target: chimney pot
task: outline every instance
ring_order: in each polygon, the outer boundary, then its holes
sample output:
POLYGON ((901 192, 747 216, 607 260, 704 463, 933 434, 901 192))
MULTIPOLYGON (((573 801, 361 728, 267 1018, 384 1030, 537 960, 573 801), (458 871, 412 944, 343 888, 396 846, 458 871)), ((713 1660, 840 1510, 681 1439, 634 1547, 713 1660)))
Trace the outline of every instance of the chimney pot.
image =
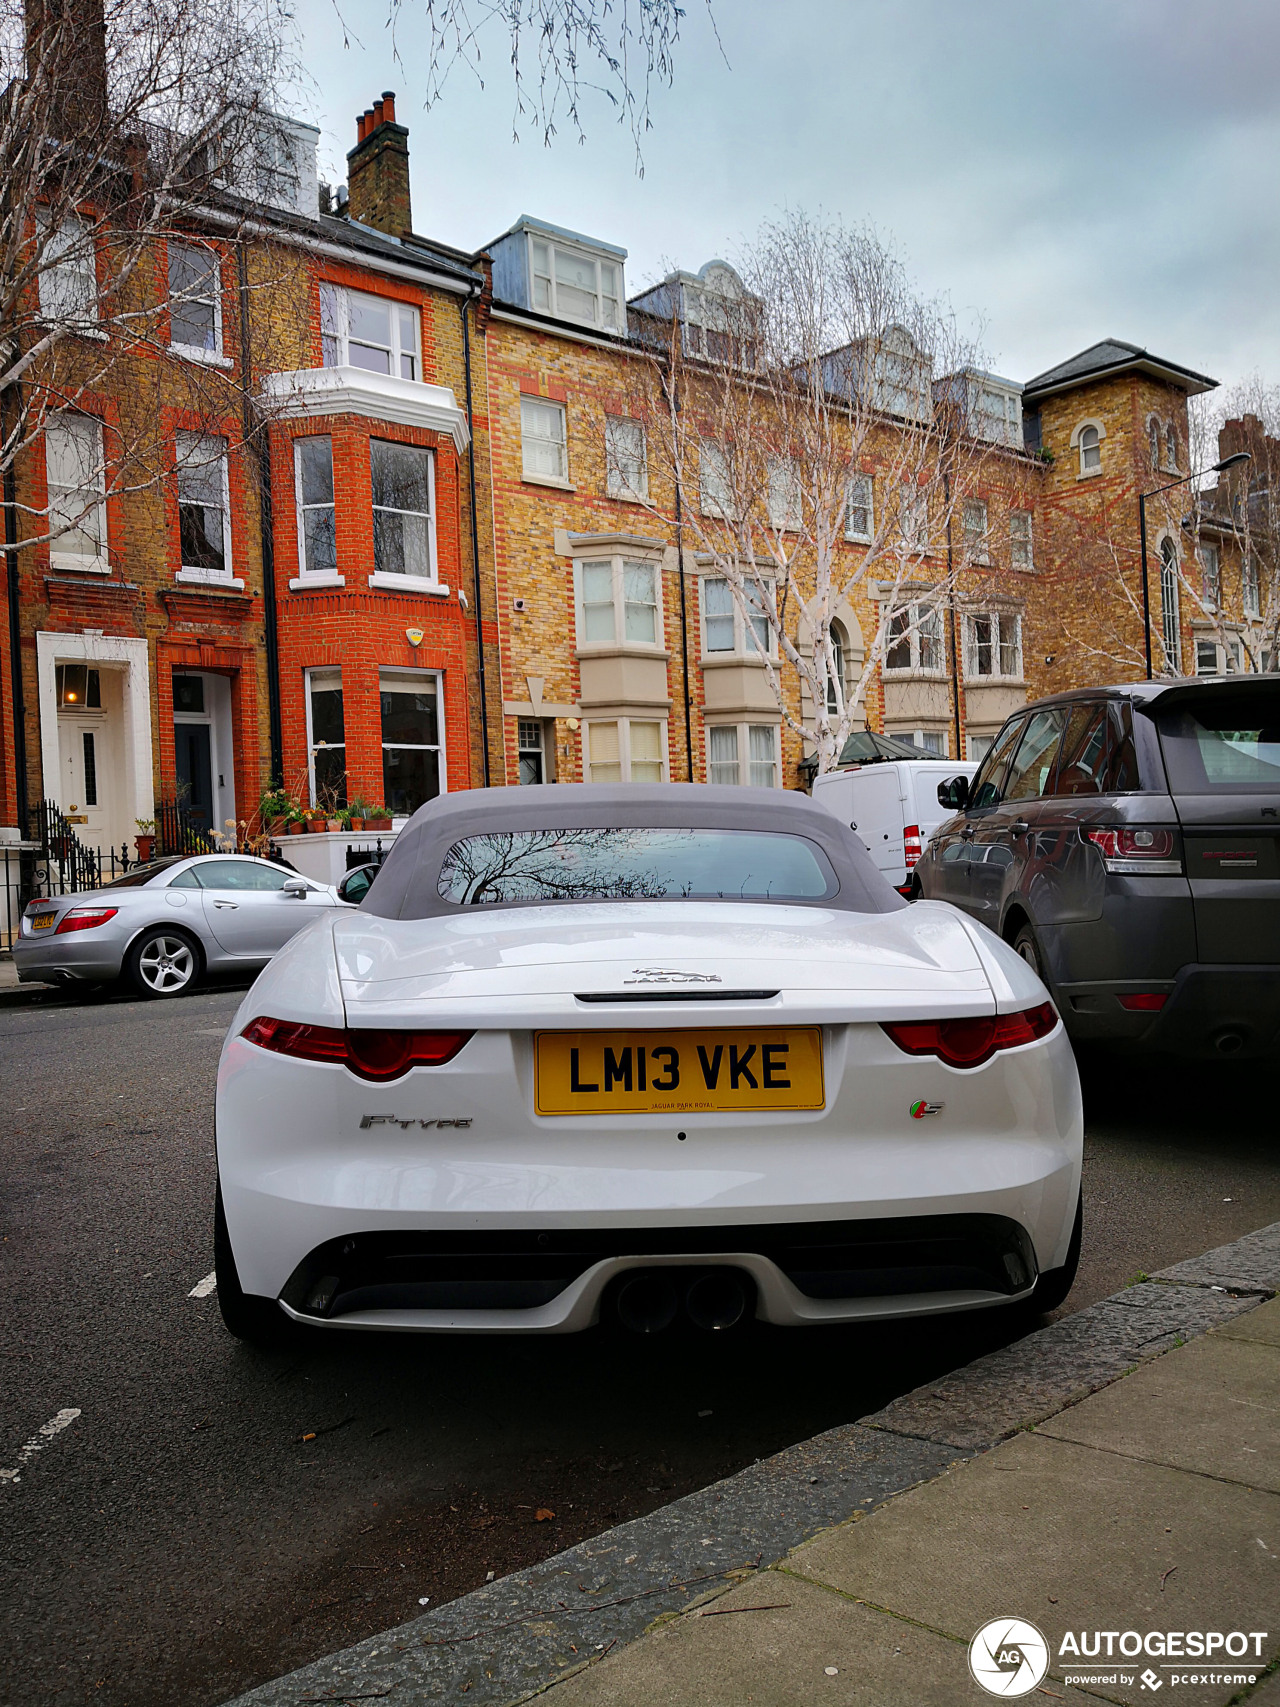
POLYGON ((382 97, 382 103, 384 114, 384 122, 392 123, 396 120, 395 109, 395 94, 391 91, 384 91, 382 97))
POLYGON ((373 124, 372 128, 376 129, 381 126, 384 121, 384 105, 382 100, 378 100, 373 107, 373 124))
POLYGON ((407 135, 395 121, 394 92, 387 91, 359 119, 357 144, 348 154, 348 216, 395 237, 405 237, 412 232, 407 135))

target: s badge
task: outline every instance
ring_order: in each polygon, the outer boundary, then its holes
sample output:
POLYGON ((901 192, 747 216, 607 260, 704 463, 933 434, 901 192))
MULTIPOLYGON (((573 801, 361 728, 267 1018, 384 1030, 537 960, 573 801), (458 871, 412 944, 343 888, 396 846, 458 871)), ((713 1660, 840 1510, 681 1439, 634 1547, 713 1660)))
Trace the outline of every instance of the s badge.
POLYGON ((940 1114, 945 1109, 945 1103, 920 1100, 911 1104, 909 1111, 911 1118, 918 1120, 940 1114))

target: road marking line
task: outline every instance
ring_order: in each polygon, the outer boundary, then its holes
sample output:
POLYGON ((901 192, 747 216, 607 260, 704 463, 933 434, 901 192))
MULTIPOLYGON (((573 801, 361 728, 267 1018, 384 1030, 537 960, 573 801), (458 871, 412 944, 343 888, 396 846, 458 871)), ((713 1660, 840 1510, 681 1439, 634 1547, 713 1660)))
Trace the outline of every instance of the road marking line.
POLYGON ((216 1289, 216 1271, 212 1271, 201 1280, 188 1293, 188 1298, 201 1299, 208 1297, 216 1289))
POLYGON ((18 1455, 19 1461, 17 1467, 10 1469, 0 1469, 0 1482, 17 1483, 20 1479, 22 1470, 31 1459, 82 1414, 80 1408, 66 1408, 59 1411, 53 1418, 41 1425, 39 1429, 25 1444, 18 1455))

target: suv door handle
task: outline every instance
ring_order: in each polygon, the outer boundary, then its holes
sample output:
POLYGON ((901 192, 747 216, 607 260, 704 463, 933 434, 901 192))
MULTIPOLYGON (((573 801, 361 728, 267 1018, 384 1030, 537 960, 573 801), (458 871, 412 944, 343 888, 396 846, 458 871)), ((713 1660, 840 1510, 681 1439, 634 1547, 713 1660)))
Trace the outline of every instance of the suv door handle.
POLYGON ((1013 836, 1018 836, 1026 834, 1030 828, 1029 823, 1025 820, 1019 819, 1012 824, 1010 832, 1013 836))
POLYGON ((972 825, 966 824, 959 832, 959 836, 963 839, 972 839, 975 833, 972 825))

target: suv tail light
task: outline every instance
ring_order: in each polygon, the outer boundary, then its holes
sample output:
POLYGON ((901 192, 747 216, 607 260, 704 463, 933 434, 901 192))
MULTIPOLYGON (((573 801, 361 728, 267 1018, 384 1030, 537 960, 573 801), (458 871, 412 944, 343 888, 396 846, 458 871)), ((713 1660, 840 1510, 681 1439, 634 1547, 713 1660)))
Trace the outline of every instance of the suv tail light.
POLYGON ((904 846, 906 871, 910 873, 920 858, 922 853, 919 825, 906 825, 904 831, 904 846))
POLYGON ((338 1063, 363 1079, 379 1083, 400 1077, 413 1066, 437 1066, 451 1062, 474 1033, 470 1032, 416 1031, 385 1029, 344 1029, 286 1021, 261 1015, 249 1023, 240 1034, 254 1045, 300 1059, 338 1063))
POLYGON ((903 1051, 914 1056, 933 1055, 954 1068, 972 1068, 982 1065, 1000 1050, 1013 1048, 1038 1040, 1053 1031, 1059 1020, 1052 1003, 1047 1003, 1013 1014, 930 1021, 882 1022, 882 1028, 903 1051))
POLYGON ((1107 872, 1155 875, 1183 875, 1183 866, 1177 832, 1173 828, 1152 826, 1085 827, 1083 834, 1101 852, 1107 872))
POLYGON ((95 928, 104 924, 116 916, 119 910, 113 907, 85 906, 69 910, 61 919, 55 928, 54 934, 62 934, 95 928))

